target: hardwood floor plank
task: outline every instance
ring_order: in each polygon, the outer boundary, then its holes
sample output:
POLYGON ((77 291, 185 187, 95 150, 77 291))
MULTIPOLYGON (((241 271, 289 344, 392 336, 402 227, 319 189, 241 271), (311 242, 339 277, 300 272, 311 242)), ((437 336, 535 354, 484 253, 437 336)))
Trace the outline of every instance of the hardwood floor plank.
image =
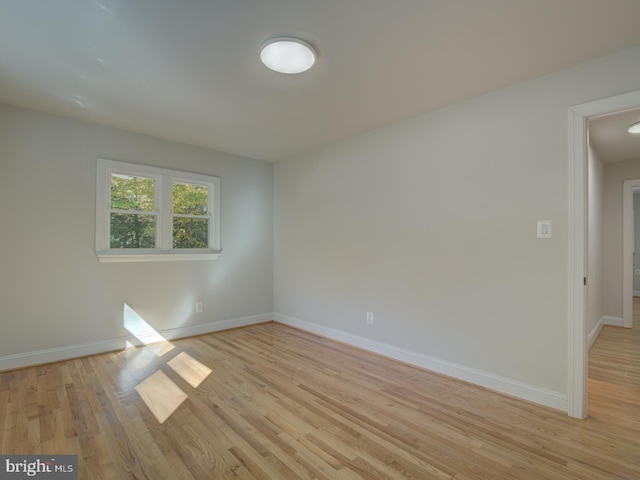
MULTIPOLYGON (((280 324, 270 323, 33 368, 0 373, 0 447, 3 453, 79 454, 79 478, 88 479, 284 479, 325 480, 400 479, 477 480, 482 479, 549 480, 640 478, 640 330, 605 327, 589 353, 589 419, 579 422, 559 412, 393 361, 280 324), (184 401, 161 424, 138 393, 142 383, 158 375, 184 393, 184 401)), ((168 401, 167 388, 149 389, 147 401, 156 404, 168 401)))

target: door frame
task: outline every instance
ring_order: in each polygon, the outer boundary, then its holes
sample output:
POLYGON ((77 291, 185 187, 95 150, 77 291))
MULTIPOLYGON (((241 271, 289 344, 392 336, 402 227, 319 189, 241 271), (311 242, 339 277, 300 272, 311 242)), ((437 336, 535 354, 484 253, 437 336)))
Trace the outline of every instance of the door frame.
POLYGON ((640 107, 640 90, 628 93, 569 107, 569 212, 568 239, 569 243, 568 278, 569 307, 568 312, 568 374, 567 397, 567 414, 571 417, 582 419, 587 417, 587 364, 586 297, 585 281, 587 270, 586 246, 587 236, 587 190, 588 120, 593 117, 609 114, 640 107))
POLYGON ((633 324, 633 284, 634 274, 633 255, 634 247, 633 242, 635 237, 634 232, 635 224, 633 202, 633 187, 640 187, 640 178, 633 180, 625 180, 623 186, 623 326, 626 328, 631 328, 633 324))

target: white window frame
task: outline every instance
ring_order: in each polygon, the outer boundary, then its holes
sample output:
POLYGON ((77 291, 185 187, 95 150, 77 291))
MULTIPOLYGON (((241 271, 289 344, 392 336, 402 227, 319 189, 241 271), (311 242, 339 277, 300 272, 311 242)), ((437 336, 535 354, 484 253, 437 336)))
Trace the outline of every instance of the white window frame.
POLYGON ((96 183, 96 254, 101 263, 191 260, 216 260, 221 253, 220 238, 220 181, 219 177, 116 161, 98 158, 97 162, 96 183), (110 249, 111 178, 113 173, 151 178, 155 179, 155 212, 139 212, 156 216, 156 248, 124 249, 110 249), (206 185, 209 190, 207 215, 200 215, 196 217, 209 219, 209 248, 173 248, 173 182, 206 185))

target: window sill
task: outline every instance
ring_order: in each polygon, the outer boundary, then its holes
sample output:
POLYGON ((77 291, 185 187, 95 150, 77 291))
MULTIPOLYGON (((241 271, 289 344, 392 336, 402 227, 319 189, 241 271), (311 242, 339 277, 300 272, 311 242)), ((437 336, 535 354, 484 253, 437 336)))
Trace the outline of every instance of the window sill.
POLYGON ((209 251, 205 252, 183 253, 117 253, 97 252, 96 254, 101 264, 102 263, 144 262, 175 261, 211 260, 216 260, 220 255, 222 251, 209 251))

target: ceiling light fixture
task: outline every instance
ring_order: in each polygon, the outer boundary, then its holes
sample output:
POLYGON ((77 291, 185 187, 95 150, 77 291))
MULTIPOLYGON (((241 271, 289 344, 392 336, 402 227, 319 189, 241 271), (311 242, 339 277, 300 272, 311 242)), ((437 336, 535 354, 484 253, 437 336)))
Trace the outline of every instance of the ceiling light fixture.
POLYGON ((264 65, 277 72, 288 74, 294 74, 301 73, 309 69, 315 64, 316 58, 316 53, 312 46, 303 40, 291 37, 277 37, 268 40, 261 45, 260 52, 260 58, 264 65))
POLYGON ((640 122, 637 122, 628 127, 628 132, 634 134, 640 134, 640 122))

